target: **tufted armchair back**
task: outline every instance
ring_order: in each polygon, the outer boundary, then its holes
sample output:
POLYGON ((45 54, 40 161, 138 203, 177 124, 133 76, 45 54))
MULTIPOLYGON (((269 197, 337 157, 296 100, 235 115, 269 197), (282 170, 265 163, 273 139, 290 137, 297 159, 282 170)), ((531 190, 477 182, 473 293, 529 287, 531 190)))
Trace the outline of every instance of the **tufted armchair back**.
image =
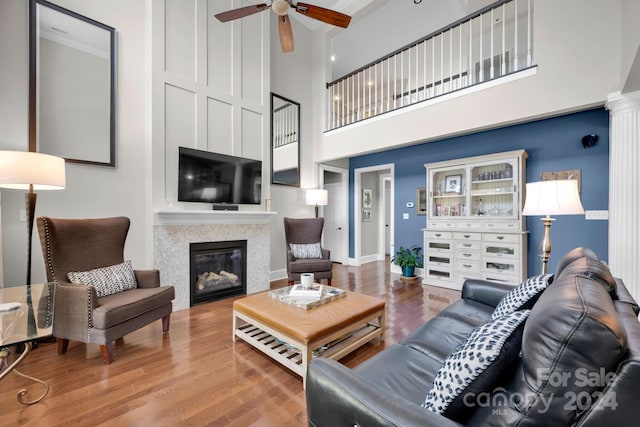
POLYGON ((47 280, 58 283, 68 283, 67 273, 71 271, 84 271, 118 264, 124 262, 124 247, 131 221, 125 217, 102 218, 92 219, 60 219, 45 217, 38 217, 37 222, 46 269, 47 280))

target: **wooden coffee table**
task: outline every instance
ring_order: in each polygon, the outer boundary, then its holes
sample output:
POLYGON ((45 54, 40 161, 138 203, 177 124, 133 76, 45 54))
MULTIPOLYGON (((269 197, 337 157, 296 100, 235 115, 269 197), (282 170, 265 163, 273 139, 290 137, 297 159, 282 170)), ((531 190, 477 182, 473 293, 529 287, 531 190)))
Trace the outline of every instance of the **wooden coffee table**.
POLYGON ((379 336, 381 343, 384 339, 384 312, 385 302, 381 299, 348 291, 346 296, 317 307, 306 309, 295 307, 269 297, 267 292, 255 294, 233 301, 233 342, 240 338, 302 377, 305 385, 307 367, 313 357, 324 357, 337 360, 379 336))

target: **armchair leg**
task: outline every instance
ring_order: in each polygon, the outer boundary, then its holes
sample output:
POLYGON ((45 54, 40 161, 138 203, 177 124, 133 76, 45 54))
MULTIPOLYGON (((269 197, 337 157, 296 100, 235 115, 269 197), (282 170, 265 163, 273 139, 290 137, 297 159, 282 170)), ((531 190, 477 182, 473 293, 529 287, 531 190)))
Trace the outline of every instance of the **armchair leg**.
POLYGON ((170 313, 162 318, 162 323, 163 333, 167 333, 169 331, 170 323, 170 313))
POLYGON ((330 278, 327 279, 328 285, 328 286, 332 286, 332 279, 330 278))
POLYGON ((291 286, 295 283, 294 282, 293 280, 289 280, 288 283, 289 286, 291 286))
POLYGON ((58 338, 57 341, 57 350, 58 354, 62 354, 66 353, 69 344, 69 340, 67 339, 58 338))
POLYGON ((100 345, 101 352, 104 364, 111 364, 113 361, 113 342, 104 345, 100 345))

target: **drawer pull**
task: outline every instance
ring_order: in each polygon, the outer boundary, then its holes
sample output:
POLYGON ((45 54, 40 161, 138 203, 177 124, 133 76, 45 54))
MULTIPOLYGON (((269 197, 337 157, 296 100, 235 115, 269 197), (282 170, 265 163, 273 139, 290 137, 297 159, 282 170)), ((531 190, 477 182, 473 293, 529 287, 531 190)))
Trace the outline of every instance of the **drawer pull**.
POLYGON ((470 235, 466 234, 465 233, 464 238, 468 238, 467 239, 471 237, 470 235))
POLYGON ((472 255, 467 253, 463 253, 465 254, 461 254, 466 257, 471 257, 472 255))
POLYGON ((472 268, 472 265, 468 264, 463 264, 463 267, 468 268, 472 268))
POLYGON ((498 240, 503 240, 505 237, 501 235, 500 235, 496 237, 498 240))
POLYGON ((466 247, 470 247, 473 245, 466 243, 464 243, 463 246, 466 247))
POLYGON ((440 233, 436 233, 435 235, 436 237, 440 237, 443 235, 440 233))

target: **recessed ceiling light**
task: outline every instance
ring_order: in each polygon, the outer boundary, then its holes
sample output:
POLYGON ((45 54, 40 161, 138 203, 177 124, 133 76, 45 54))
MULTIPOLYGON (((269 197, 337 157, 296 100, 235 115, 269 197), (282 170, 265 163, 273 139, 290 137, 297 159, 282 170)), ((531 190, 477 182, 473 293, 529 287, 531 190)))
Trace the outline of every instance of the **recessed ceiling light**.
POLYGON ((330 59, 332 62, 335 61, 336 58, 335 55, 331 55, 330 59))

